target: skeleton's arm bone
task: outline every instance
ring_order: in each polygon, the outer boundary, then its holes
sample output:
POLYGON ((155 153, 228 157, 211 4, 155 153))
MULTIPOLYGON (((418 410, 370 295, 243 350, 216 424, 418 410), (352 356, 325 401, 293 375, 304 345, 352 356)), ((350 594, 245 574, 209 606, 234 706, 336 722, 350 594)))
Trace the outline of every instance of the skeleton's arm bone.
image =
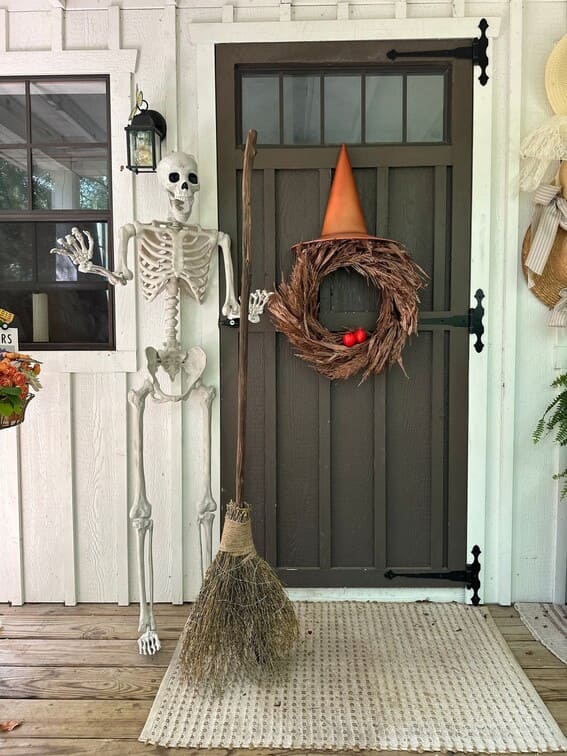
POLYGON ((133 278, 133 272, 128 268, 127 261, 129 243, 131 239, 136 237, 138 230, 137 225, 133 223, 129 223, 119 229, 118 267, 118 274, 123 277, 125 283, 133 278))
POLYGON ((126 284, 128 278, 133 277, 129 270, 130 276, 124 275, 119 271, 114 272, 102 266, 96 265, 92 263, 92 259, 94 248, 94 241, 92 235, 87 229, 81 230, 76 227, 72 227, 71 233, 62 238, 57 239, 57 247, 51 249, 50 253, 69 257, 72 262, 80 272, 94 274, 104 277, 113 285, 122 284, 126 284))
POLYGON ((225 317, 232 318, 238 318, 240 314, 240 307, 235 294, 234 283, 234 276, 232 260, 230 239, 228 235, 221 231, 218 231, 218 244, 221 248, 223 256, 226 290, 226 294, 225 301, 222 308, 222 313, 225 317))

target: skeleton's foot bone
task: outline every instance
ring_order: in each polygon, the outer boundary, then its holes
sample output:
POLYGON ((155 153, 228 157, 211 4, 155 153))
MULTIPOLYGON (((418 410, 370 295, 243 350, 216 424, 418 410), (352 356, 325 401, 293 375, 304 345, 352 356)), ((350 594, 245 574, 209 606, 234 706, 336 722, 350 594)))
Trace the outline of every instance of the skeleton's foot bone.
POLYGON ((161 644, 157 632, 149 629, 142 634, 138 640, 138 644, 139 654, 144 655, 152 655, 158 652, 161 648, 161 644))

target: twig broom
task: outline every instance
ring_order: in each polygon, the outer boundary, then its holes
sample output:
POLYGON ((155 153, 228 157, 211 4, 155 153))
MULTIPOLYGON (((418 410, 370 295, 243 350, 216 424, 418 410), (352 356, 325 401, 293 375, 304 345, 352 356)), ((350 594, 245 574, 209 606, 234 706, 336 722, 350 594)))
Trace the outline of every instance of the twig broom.
POLYGON ((256 131, 249 130, 244 154, 242 186, 243 210, 243 255, 241 289, 237 408, 236 497, 227 507, 219 551, 207 572, 199 595, 186 626, 180 661, 186 673, 192 681, 220 689, 232 679, 241 675, 254 676, 275 671, 288 654, 298 636, 297 621, 294 610, 275 571, 256 553, 252 535, 250 506, 243 500, 247 390, 248 334, 248 309, 251 274, 251 177, 256 148, 256 131))

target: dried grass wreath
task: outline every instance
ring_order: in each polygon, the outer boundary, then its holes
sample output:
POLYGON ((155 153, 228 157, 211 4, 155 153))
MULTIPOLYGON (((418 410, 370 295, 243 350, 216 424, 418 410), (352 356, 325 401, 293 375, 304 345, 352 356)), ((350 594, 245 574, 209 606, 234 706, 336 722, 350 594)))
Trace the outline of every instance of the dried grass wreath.
POLYGON ((401 354, 408 337, 417 331, 418 307, 418 290, 423 287, 426 275, 410 258, 406 251, 393 240, 370 238, 321 239, 297 245, 297 257, 288 282, 281 282, 278 291, 269 299, 269 309, 276 329, 287 337, 301 358, 308 362, 317 372, 331 379, 346 379, 363 370, 362 382, 372 374, 378 374, 387 366, 397 362, 403 370, 401 354), (362 343, 347 347, 342 344, 342 335, 328 330, 319 321, 319 288, 324 278, 338 269, 350 269, 359 274, 380 291, 381 304, 374 332, 362 343))

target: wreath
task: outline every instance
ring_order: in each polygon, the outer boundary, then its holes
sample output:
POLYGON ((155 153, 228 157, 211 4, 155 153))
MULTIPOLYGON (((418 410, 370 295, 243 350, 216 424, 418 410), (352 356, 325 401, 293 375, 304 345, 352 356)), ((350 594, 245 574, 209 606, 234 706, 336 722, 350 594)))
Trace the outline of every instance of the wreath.
POLYGON ((317 240, 297 245, 297 257, 288 282, 281 282, 278 291, 269 299, 269 307, 275 328, 287 337, 301 358, 307 362, 319 373, 331 379, 346 379, 363 370, 362 381, 383 371, 387 366, 397 362, 403 370, 401 354, 408 337, 417 331, 419 297, 417 291, 423 287, 425 274, 411 259, 405 250, 394 241, 372 237, 360 238, 317 240), (359 274, 380 291, 381 303, 374 331, 366 341, 345 347, 341 334, 330 331, 319 322, 319 291, 323 278, 340 269, 349 269, 359 274))

